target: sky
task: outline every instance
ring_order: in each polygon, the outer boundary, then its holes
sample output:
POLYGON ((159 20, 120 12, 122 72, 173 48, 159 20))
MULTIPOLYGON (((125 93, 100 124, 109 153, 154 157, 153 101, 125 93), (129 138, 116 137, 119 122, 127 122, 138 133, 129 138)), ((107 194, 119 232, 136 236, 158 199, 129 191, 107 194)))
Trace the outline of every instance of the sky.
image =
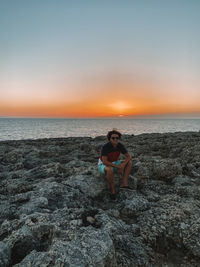
POLYGON ((200 55, 199 51, 200 43, 200 0, 170 0, 166 1, 154 0, 110 0, 106 1, 50 0, 0 0, 0 117, 60 117, 71 118, 104 117, 171 116, 200 117, 200 55))

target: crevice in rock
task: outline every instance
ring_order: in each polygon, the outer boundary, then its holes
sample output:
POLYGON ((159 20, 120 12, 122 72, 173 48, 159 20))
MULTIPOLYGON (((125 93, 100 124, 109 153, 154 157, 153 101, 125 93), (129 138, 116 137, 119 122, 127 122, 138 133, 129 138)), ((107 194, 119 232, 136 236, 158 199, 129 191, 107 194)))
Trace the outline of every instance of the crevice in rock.
POLYGON ((52 236, 50 231, 49 231, 45 233, 40 237, 39 243, 39 247, 38 245, 36 250, 39 252, 47 251, 52 242, 52 236))
POLYGON ((8 231, 3 232, 0 236, 0 241, 1 241, 9 235, 11 233, 8 231))
POLYGON ((163 257, 161 261, 162 261, 168 264, 173 264, 173 266, 180 266, 183 262, 185 257, 191 258, 190 254, 183 244, 182 244, 180 240, 176 240, 171 237, 165 237, 167 236, 163 233, 162 235, 157 237, 156 240, 155 244, 153 247, 154 251, 163 257))
POLYGON ((11 266, 12 266, 19 263, 34 249, 35 245, 35 244, 31 237, 29 236, 22 239, 23 240, 18 240, 14 245, 11 251, 11 266))
POLYGON ((54 226, 45 225, 41 225, 33 231, 33 236, 26 236, 21 239, 16 241, 13 246, 11 250, 11 266, 12 266, 21 262, 32 250, 36 250, 38 252, 43 252, 48 251, 49 248, 52 243, 53 238, 55 234, 54 226))
POLYGON ((46 225, 40 225, 36 230, 35 228, 33 235, 36 242, 36 246, 35 247, 36 251, 41 252, 43 252, 48 251, 48 250, 52 243, 53 238, 55 235, 55 231, 54 226, 46 225))

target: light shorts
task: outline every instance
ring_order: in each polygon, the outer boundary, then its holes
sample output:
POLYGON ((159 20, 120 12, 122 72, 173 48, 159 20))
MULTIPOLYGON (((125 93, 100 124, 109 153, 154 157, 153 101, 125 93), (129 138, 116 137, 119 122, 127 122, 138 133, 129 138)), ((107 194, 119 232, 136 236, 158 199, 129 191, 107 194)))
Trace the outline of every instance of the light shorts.
MULTIPOLYGON (((103 174, 105 174, 104 168, 107 166, 102 163, 101 162, 98 166, 98 170, 103 174)), ((116 165, 121 165, 119 164, 123 161, 121 160, 116 161, 112 162, 112 163, 116 165)), ((114 167, 113 168, 114 173, 117 173, 118 169, 114 167)))

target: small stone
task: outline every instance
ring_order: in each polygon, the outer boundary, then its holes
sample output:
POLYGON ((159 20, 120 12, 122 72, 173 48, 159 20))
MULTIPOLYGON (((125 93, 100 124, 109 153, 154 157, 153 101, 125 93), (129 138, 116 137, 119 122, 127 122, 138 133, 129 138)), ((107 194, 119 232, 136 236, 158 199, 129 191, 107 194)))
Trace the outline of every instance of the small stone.
POLYGON ((94 220, 96 219, 91 216, 87 216, 86 219, 90 224, 94 224, 96 220, 94 220))

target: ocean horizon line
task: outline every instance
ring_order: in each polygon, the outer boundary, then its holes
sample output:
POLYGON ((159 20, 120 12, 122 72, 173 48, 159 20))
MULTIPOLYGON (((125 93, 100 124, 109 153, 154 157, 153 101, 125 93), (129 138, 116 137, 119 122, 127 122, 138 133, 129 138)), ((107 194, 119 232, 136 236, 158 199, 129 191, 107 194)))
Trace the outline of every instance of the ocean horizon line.
POLYGON ((23 116, 0 116, 0 119, 62 119, 77 120, 81 119, 85 120, 89 120, 110 119, 124 120, 129 119, 168 119, 200 119, 200 115, 192 116, 174 116, 166 115, 162 116, 158 115, 150 115, 148 116, 118 116, 94 117, 47 117, 23 116))

